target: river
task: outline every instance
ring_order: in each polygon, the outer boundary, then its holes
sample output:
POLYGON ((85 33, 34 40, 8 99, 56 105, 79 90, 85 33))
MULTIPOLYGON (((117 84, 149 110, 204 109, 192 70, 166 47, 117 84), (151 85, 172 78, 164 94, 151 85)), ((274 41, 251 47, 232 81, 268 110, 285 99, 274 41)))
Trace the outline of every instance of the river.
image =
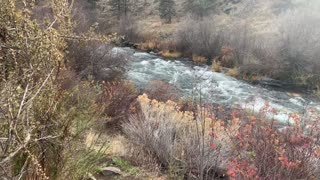
POLYGON ((252 110, 257 113, 265 106, 267 101, 270 105, 269 110, 274 109, 278 111, 277 115, 271 115, 276 119, 282 123, 293 122, 289 117, 290 114, 295 113, 306 116, 310 116, 306 110, 308 109, 314 109, 318 112, 320 112, 320 102, 314 99, 310 99, 305 95, 298 95, 292 96, 291 93, 268 88, 257 85, 253 85, 244 81, 228 76, 222 73, 213 72, 209 66, 195 66, 185 60, 167 60, 153 54, 136 51, 130 48, 117 48, 112 49, 114 53, 128 53, 129 64, 126 76, 128 80, 132 81, 137 87, 142 88, 146 86, 151 80, 161 80, 170 83, 179 89, 185 98, 192 97, 198 97, 201 95, 202 99, 205 99, 207 103, 214 103, 232 107, 240 107, 246 109, 252 110))

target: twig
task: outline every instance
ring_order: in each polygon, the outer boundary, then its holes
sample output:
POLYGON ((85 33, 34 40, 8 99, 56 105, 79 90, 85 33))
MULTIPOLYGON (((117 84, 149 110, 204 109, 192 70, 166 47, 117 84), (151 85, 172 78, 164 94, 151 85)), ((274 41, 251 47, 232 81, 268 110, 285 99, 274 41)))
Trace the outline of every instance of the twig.
POLYGON ((50 139, 54 139, 60 137, 60 135, 54 136, 49 135, 49 136, 44 137, 33 140, 33 141, 37 141, 50 139))
POLYGON ((32 102, 32 101, 40 92, 48 80, 49 78, 52 74, 54 69, 53 68, 46 78, 40 87, 34 95, 34 96, 29 99, 26 103, 26 104, 30 102, 32 102))
POLYGON ((13 152, 11 153, 5 158, 0 162, 0 166, 1 165, 7 162, 14 157, 23 149, 28 145, 31 137, 31 135, 32 134, 28 133, 27 132, 26 137, 23 144, 13 152))
POLYGON ((16 118, 17 119, 18 119, 21 113, 22 109, 23 106, 26 98, 26 95, 28 91, 29 84, 26 85, 28 86, 26 86, 22 101, 21 101, 18 112, 16 118))
POLYGON ((27 168, 30 157, 28 155, 28 158, 26 159, 24 164, 20 171, 20 175, 18 179, 19 180, 21 180, 22 179, 24 174, 25 174, 27 170, 25 169, 27 168))

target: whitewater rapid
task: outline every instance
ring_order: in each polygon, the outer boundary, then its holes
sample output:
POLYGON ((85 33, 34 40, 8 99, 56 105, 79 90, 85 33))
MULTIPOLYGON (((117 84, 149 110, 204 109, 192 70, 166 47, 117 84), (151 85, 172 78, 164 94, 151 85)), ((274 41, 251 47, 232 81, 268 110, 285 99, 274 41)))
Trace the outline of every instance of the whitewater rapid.
POLYGON ((251 110, 257 113, 264 107, 267 102, 270 104, 269 110, 275 109, 279 112, 276 115, 272 114, 273 117, 283 123, 292 122, 289 115, 294 113, 308 115, 306 112, 307 108, 313 108, 320 111, 320 103, 314 100, 301 96, 292 96, 287 92, 279 91, 266 88, 260 86, 256 86, 221 73, 213 72, 208 66, 194 66, 186 60, 166 60, 158 56, 149 53, 139 52, 129 48, 114 48, 113 53, 127 53, 129 63, 127 71, 126 78, 134 83, 137 87, 142 88, 146 86, 150 81, 157 80, 161 80, 170 83, 180 90, 185 98, 194 97, 200 97, 208 103, 213 103, 233 107, 239 107, 251 110))

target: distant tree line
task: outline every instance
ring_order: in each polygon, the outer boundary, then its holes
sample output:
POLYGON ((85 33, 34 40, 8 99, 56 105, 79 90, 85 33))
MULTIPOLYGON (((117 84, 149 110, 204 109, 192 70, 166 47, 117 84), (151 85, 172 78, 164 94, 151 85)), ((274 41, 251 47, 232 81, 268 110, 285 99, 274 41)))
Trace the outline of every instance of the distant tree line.
MULTIPOLYGON (((141 12, 152 3, 156 3, 158 8, 155 10, 158 10, 159 17, 167 23, 171 23, 173 18, 177 15, 176 10, 176 0, 88 0, 92 3, 98 5, 102 13, 103 14, 107 14, 117 18, 119 20, 125 16, 132 15, 136 15, 141 12)), ((208 15, 213 12, 217 4, 217 0, 185 0, 182 4, 182 10, 187 14, 191 14, 197 17, 201 18, 208 15)))

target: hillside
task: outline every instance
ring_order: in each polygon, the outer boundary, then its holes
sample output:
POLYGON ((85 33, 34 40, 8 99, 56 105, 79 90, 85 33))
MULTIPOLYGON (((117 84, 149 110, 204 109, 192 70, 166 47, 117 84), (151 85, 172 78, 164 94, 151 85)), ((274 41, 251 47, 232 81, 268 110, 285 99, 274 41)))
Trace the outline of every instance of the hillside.
MULTIPOLYGON (((217 24, 230 24, 244 22, 248 23, 259 33, 277 33, 280 22, 279 22, 286 14, 297 11, 301 15, 308 14, 312 14, 319 17, 320 16, 318 11, 320 4, 317 0, 312 1, 286 0, 263 0, 259 1, 255 0, 231 0, 227 1, 216 2, 217 6, 213 11, 212 20, 217 24)), ((139 32, 166 34, 174 33, 179 23, 188 15, 183 8, 184 0, 177 0, 176 3, 177 14, 172 24, 166 24, 162 22, 158 15, 157 4, 153 4, 151 0, 143 11, 135 18, 139 32)))

